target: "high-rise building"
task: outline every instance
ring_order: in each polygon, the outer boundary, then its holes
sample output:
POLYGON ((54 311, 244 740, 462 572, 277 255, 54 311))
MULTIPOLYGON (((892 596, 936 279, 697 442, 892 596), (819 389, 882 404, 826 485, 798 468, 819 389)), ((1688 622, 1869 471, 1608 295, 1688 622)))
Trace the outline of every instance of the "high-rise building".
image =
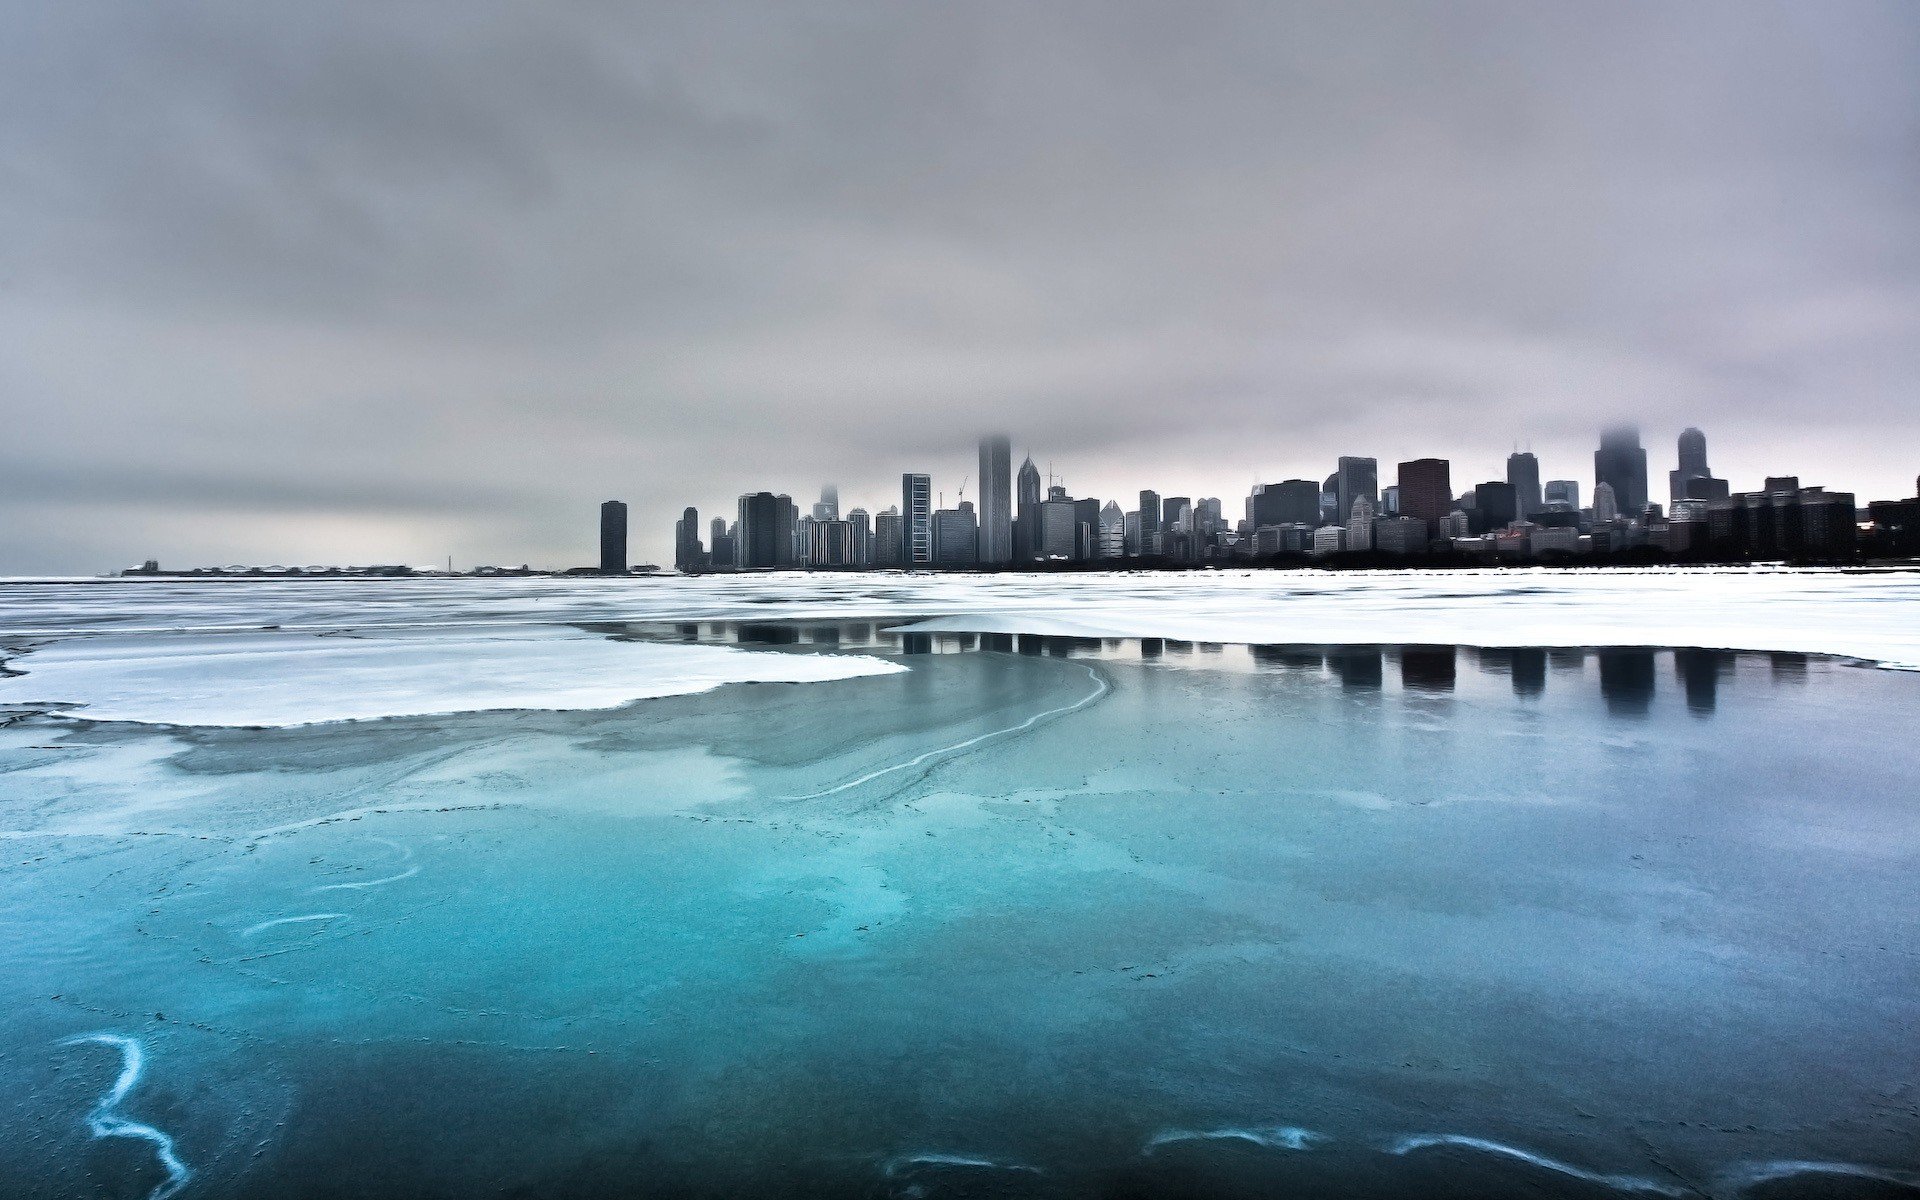
POLYGON ((1449 460, 1437 458, 1424 458, 1400 463, 1397 470, 1400 515, 1421 519, 1430 531, 1438 531, 1441 522, 1455 507, 1452 499, 1449 460))
POLYGON ((1150 543, 1152 536, 1160 532, 1161 508, 1161 499, 1157 491, 1144 489, 1139 492, 1139 520, 1141 532, 1142 553, 1150 553, 1146 548, 1150 543))
POLYGON ((1048 498, 1039 505, 1039 532, 1038 553, 1040 558, 1048 560, 1071 561, 1077 559, 1080 542, 1077 519, 1078 515, 1076 502, 1068 497, 1064 488, 1056 485, 1050 488, 1048 498))
POLYGON ((1729 498, 1728 481, 1714 478, 1708 465, 1705 435, 1698 428, 1688 427, 1678 438, 1678 468, 1669 472, 1670 502, 1685 500, 1719 500, 1729 498))
POLYGON ((1017 477, 1014 549, 1016 561, 1029 561, 1039 556, 1041 551, 1040 511, 1041 497, 1039 473, 1030 456, 1026 456, 1019 470, 1017 477))
MULTIPOLYGON (((1184 520, 1189 520, 1192 506, 1190 497, 1170 496, 1162 499, 1160 529, 1163 534, 1171 534, 1176 532, 1176 526, 1184 520)), ((1177 532, 1187 532, 1186 528, 1182 526, 1177 532)))
POLYGON ((1377 460, 1369 457, 1344 456, 1339 458, 1335 476, 1336 508, 1335 523, 1345 523, 1349 518, 1354 501, 1363 496, 1367 499, 1370 510, 1378 505, 1377 460))
POLYGON ((1648 501, 1647 484, 1647 457, 1636 428, 1622 425, 1603 432, 1600 448, 1595 453, 1595 484, 1606 483, 1612 486, 1615 502, 1620 513, 1637 515, 1644 510, 1648 501))
POLYGON ((869 514, 864 508, 856 507, 847 514, 851 543, 851 561, 854 566, 863 568, 873 566, 873 535, 869 514))
POLYGON ((1553 480, 1546 483, 1544 491, 1544 501, 1547 506, 1563 506, 1569 510, 1577 511, 1580 507, 1580 491, 1578 482, 1570 480, 1553 480))
POLYGON ((600 558, 599 569, 602 574, 624 574, 628 573, 627 504, 616 500, 610 500, 603 503, 600 509, 600 558))
POLYGON ((1615 489, 1609 482, 1601 482, 1595 485, 1593 497, 1592 518, 1595 523, 1611 522, 1620 519, 1620 509, 1615 489))
POLYGON ((903 553, 904 539, 900 515, 894 507, 890 506, 874 516, 873 557, 874 565, 881 567, 898 567, 903 565, 903 553))
POLYGON ((931 479, 929 475, 921 473, 904 473, 902 477, 902 564, 910 567, 930 565, 933 560, 931 479))
POLYGON ((676 526, 675 569, 682 572, 698 571, 705 565, 703 548, 699 536, 699 521, 697 511, 694 507, 687 507, 676 526))
POLYGON ((820 499, 813 507, 811 515, 815 521, 835 521, 839 519, 839 504, 837 487, 830 483, 823 486, 820 499))
POLYGON ((1507 462, 1507 482, 1514 487, 1519 517, 1526 520, 1544 507, 1538 460, 1532 452, 1517 451, 1509 455, 1507 462))
POLYGON ((1399 516, 1399 489, 1397 484, 1383 487, 1381 491, 1381 516, 1399 516))
POLYGON ((808 565, 818 568, 842 568, 854 565, 853 527, 847 520, 810 520, 808 565))
POLYGON ((1099 533, 1097 558, 1122 558, 1125 554, 1126 516, 1115 501, 1107 501, 1099 510, 1099 533))
POLYGON ((1345 548, 1349 550, 1368 551, 1373 549, 1373 534, 1374 514, 1372 501, 1364 495, 1356 495, 1348 518, 1345 548))
POLYGON ((1288 524, 1318 525, 1320 513, 1320 486, 1310 480, 1291 479, 1276 483, 1256 485, 1249 499, 1249 519, 1255 528, 1288 524))
POLYGON ((979 445, 979 534, 978 561, 989 564, 1003 564, 1011 562, 1014 556, 1011 464, 1009 438, 995 435, 982 439, 979 445))
POLYGON ((766 492, 743 494, 739 499, 734 541, 736 568, 743 570, 761 570, 793 566, 795 561, 793 541, 797 513, 790 498, 766 492))
POLYGON ((1476 485, 1474 492, 1474 508, 1479 512, 1482 527, 1481 531, 1496 531, 1504 529, 1519 518, 1517 490, 1513 484, 1500 481, 1492 481, 1476 485))
POLYGON ((953 509, 939 509, 933 514, 932 531, 932 561, 941 565, 969 565, 978 561, 980 531, 972 502, 963 500, 953 509))

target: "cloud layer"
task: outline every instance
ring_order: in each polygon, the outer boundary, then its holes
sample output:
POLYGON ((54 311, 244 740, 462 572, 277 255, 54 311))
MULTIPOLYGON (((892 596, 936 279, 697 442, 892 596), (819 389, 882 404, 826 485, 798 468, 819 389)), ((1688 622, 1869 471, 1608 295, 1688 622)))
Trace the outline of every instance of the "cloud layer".
POLYGON ((810 494, 833 478, 849 504, 896 500, 898 471, 929 468, 949 496, 972 469, 972 437, 1002 427, 1078 494, 1127 495, 1141 487, 1238 501, 1254 478, 1325 475, 1339 453, 1452 456, 1458 482, 1495 477, 1509 448, 1532 444, 1548 475, 1588 479, 1595 430, 1615 417, 1641 420, 1660 470, 1683 424, 1707 429, 1716 467, 1741 487, 1782 471, 1871 496, 1909 494, 1920 460, 1920 10, 1908 4, 1400 4, 548 5, 401 1, 382 5, 70 4, 15 7, 0 48, 0 338, 0 573, 106 569, 132 560, 590 562, 597 501, 630 501, 640 556, 664 557, 680 506, 723 511, 750 487, 810 494))

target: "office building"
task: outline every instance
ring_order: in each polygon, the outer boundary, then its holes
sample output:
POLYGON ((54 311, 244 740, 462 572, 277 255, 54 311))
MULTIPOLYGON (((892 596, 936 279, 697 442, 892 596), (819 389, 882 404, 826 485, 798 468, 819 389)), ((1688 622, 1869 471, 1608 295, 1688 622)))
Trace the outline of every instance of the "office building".
POLYGON ((1343 524, 1349 519, 1354 502, 1364 496, 1371 510, 1378 507, 1377 459, 1367 457, 1342 456, 1338 461, 1335 475, 1336 509, 1334 522, 1343 524))
POLYGON ((1355 495, 1347 524, 1346 549, 1357 551, 1369 551, 1373 549, 1373 535, 1374 515, 1372 502, 1366 495, 1355 495))
POLYGON ((1544 507, 1538 460, 1532 452, 1517 451, 1509 455, 1507 462, 1507 482, 1514 488, 1518 515, 1522 519, 1529 519, 1544 507))
POLYGON ((1096 558, 1120 558, 1126 555, 1126 517, 1116 502, 1108 501, 1099 510, 1098 518, 1099 534, 1096 558))
POLYGON ((741 570, 764 570, 794 566, 793 536, 797 521, 795 508, 790 498, 762 491, 739 496, 735 534, 735 566, 741 570))
POLYGON ((1499 481, 1491 481, 1476 485, 1474 492, 1474 507, 1480 514, 1481 528, 1475 532, 1498 531, 1519 520, 1517 490, 1513 484, 1499 481))
POLYGON ((627 504, 616 500, 610 500, 603 503, 600 509, 600 556, 599 573, 625 575, 628 571, 628 559, 627 504))
POLYGON ((959 566, 972 565, 979 561, 979 549, 981 533, 973 503, 963 500, 953 509, 941 509, 934 512, 932 528, 932 562, 944 566, 959 566))
POLYGON ((837 487, 830 483, 823 486, 820 499, 813 507, 811 515, 814 521, 836 521, 840 519, 837 487))
POLYGON ((1294 524, 1318 525, 1320 515, 1320 486, 1311 480, 1290 479, 1277 483, 1256 485, 1249 499, 1249 520, 1255 529, 1271 525, 1294 524))
POLYGON ((1423 520, 1430 531, 1437 531, 1441 523, 1455 508, 1451 492, 1449 459, 1424 458, 1400 463, 1397 469, 1399 505, 1400 515, 1423 520))
POLYGON ((695 507, 687 507, 676 525, 675 556, 675 569, 682 572, 698 571, 704 567, 704 552, 699 536, 699 519, 695 507))
POLYGON ((873 534, 869 513, 863 508, 857 507, 848 512, 847 519, 850 531, 852 562, 855 567, 865 568, 873 565, 873 534))
POLYGON ((1563 508, 1576 512, 1580 507, 1580 488, 1577 481, 1567 480, 1553 480, 1546 483, 1544 490, 1544 503, 1549 508, 1563 508))
POLYGON ((1701 430, 1690 427, 1681 433, 1678 440, 1678 467, 1669 473, 1670 503, 1686 500, 1710 501, 1727 499, 1730 493, 1727 481, 1713 477, 1708 464, 1706 440, 1701 430))
POLYGON ((1418 518, 1407 516, 1390 516, 1377 519, 1373 526, 1374 548, 1380 552, 1399 555, 1426 553, 1429 537, 1428 523, 1418 518))
POLYGON ((1156 552, 1147 548, 1154 536, 1160 532, 1161 512, 1161 498, 1156 491, 1142 489, 1139 494, 1139 520, 1141 537, 1142 553, 1151 553, 1156 552))
POLYGON ((983 438, 979 445, 979 542, 977 558, 980 563, 999 565, 1012 562, 1014 555, 1012 482, 1009 439, 1002 435, 983 438))
POLYGON ((1016 498, 1014 546, 1015 561, 1031 561, 1039 556, 1041 543, 1040 524, 1041 487, 1039 473, 1030 456, 1027 456, 1019 469, 1016 482, 1016 498))
POLYGON ((902 541, 901 564, 910 567, 930 565, 933 561, 932 544, 932 501, 930 476, 922 473, 905 473, 902 477, 901 529, 902 541))
POLYGON ((1594 488, 1592 519, 1596 524, 1616 521, 1620 518, 1620 510, 1615 491, 1611 483, 1601 482, 1594 488))
POLYGON ((1648 500, 1646 451, 1641 447, 1638 430, 1629 425, 1606 430, 1594 458, 1596 487, 1603 483, 1611 486, 1618 512, 1636 518, 1644 511, 1648 500))
POLYGON ((904 564, 902 556, 904 543, 901 519, 897 510, 891 506, 874 516, 873 559, 875 565, 881 567, 898 567, 904 564))

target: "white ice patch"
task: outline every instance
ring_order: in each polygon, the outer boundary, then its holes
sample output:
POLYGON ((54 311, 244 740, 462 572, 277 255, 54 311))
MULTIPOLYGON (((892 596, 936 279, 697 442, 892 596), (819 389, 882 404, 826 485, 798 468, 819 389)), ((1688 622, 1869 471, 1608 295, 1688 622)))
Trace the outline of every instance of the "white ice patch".
POLYGON ((816 575, 797 573, 603 580, 155 581, 11 583, 0 587, 0 638, 56 637, 86 632, 236 632, 276 625, 290 631, 438 631, 454 637, 502 623, 823 619, 897 621, 934 618, 920 629, 1278 644, 1437 643, 1492 647, 1673 646, 1831 654, 1920 670, 1920 572, 1758 568, 1479 569, 1450 571, 1220 571, 984 575, 882 572, 816 575))
POLYGON ((894 673, 907 668, 872 657, 747 651, 724 647, 616 641, 567 629, 520 626, 506 630, 330 637, 306 633, 268 632, 180 635, 110 635, 57 642, 12 660, 9 666, 26 674, 0 680, 0 704, 46 705, 54 712, 100 720, 195 726, 283 727, 328 722, 497 710, 604 709, 636 700, 702 692, 734 682, 802 683, 894 673))

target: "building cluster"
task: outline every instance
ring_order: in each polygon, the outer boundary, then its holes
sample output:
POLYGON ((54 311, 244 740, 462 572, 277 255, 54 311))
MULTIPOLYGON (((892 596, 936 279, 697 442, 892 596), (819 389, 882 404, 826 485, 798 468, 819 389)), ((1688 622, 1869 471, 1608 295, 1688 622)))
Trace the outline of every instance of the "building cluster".
MULTIPOLYGON (((1580 481, 1542 478, 1536 455, 1518 450, 1507 459, 1505 477, 1457 490, 1449 460, 1429 457, 1400 463, 1385 487, 1376 458, 1343 456, 1325 480, 1293 479, 1255 485, 1237 522, 1226 519, 1221 500, 1141 491, 1131 510, 1110 499, 1076 498, 1052 478, 1046 485, 1030 456, 1014 470, 1009 439, 995 436, 980 442, 975 504, 961 493, 952 509, 937 505, 929 474, 903 474, 899 502, 875 513, 859 506, 843 513, 833 485, 805 512, 786 494, 758 492, 740 496, 731 520, 715 516, 703 530, 697 509, 686 508, 676 527, 675 566, 682 572, 784 569, 999 568, 1137 560, 1144 564, 1194 565, 1325 557, 1449 555, 1484 560, 1551 560, 1639 551, 1692 560, 1844 560, 1856 556, 1860 534, 1853 495, 1804 486, 1793 476, 1768 478, 1760 490, 1736 494, 1709 469, 1705 436, 1695 428, 1681 434, 1664 504, 1649 494, 1648 456, 1635 428, 1606 430, 1594 455, 1593 486, 1584 506, 1580 481)), ((1920 500, 1876 503, 1868 536, 1887 546, 1908 545, 1920 530, 1920 500)), ((625 569, 625 505, 609 501, 602 513, 603 568, 625 569)))

